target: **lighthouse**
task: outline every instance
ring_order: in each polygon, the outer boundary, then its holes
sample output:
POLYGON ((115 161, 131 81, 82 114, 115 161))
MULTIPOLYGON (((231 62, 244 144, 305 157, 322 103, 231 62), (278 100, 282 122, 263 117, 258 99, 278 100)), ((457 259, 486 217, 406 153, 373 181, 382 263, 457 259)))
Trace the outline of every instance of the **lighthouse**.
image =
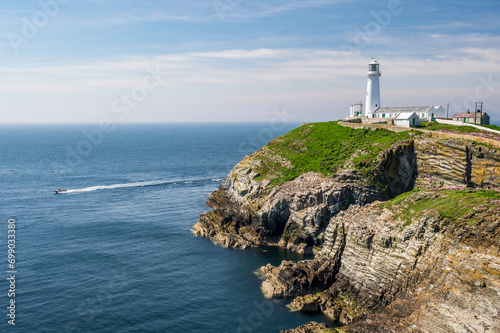
POLYGON ((379 79, 381 75, 379 64, 376 59, 372 58, 372 60, 369 65, 369 69, 367 75, 368 80, 367 85, 367 89, 365 113, 365 117, 369 118, 373 118, 373 113, 376 109, 380 107, 380 84, 379 79))

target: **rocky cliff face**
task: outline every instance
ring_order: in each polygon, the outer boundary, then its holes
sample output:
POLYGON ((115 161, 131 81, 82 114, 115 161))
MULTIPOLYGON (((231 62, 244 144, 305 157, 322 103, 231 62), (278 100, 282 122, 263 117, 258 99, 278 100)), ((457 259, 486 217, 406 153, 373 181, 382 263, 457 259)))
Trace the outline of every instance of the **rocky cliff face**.
POLYGON ((438 139, 421 136, 416 141, 416 148, 418 171, 420 177, 430 182, 436 187, 449 186, 496 187, 500 187, 500 150, 462 140, 452 139, 438 139))
POLYGON ((367 180, 368 175, 349 167, 349 160, 343 169, 328 178, 314 172, 306 172, 293 180, 274 186, 258 172, 266 160, 279 165, 286 170, 293 170, 293 165, 285 159, 269 153, 266 148, 246 158, 235 167, 218 188, 206 201, 213 210, 202 215, 193 229, 194 234, 211 238, 225 246, 241 248, 263 245, 278 245, 297 252, 317 252, 314 260, 299 262, 283 262, 279 267, 267 266, 261 269, 264 276, 263 291, 271 297, 293 297, 292 307, 302 311, 322 311, 327 315, 349 325, 344 329, 353 332, 499 332, 500 274, 498 225, 500 216, 489 209, 476 207, 453 223, 434 209, 416 212, 408 202, 419 203, 443 195, 435 191, 418 193, 402 206, 395 205, 389 209, 379 202, 417 187, 430 189, 444 187, 500 187, 500 151, 462 140, 430 137, 422 135, 382 150, 372 162, 371 177, 384 187, 367 180))
POLYGON ((354 203, 362 205, 383 197, 377 190, 359 185, 356 181, 356 175, 348 172, 339 175, 331 180, 314 173, 303 174, 294 180, 274 189, 271 193, 260 197, 256 194, 262 191, 264 181, 256 181, 251 178, 253 174, 247 169, 241 171, 240 167, 232 171, 217 191, 211 194, 207 202, 214 210, 201 216, 200 220, 194 227, 195 234, 210 237, 226 246, 245 248, 259 245, 270 244, 279 245, 297 252, 312 251, 312 247, 321 245, 325 230, 330 218, 347 206, 354 203))
POLYGON ((400 143, 380 153, 377 160, 377 177, 387 182, 387 190, 366 185, 363 175, 353 169, 339 172, 335 176, 328 178, 312 172, 303 174, 293 180, 269 190, 269 180, 255 180, 260 175, 253 170, 257 163, 262 163, 251 156, 239 163, 224 180, 219 189, 211 194, 206 202, 214 211, 203 214, 193 230, 195 234, 211 238, 225 246, 244 248, 267 244, 279 245, 300 253, 311 251, 314 246, 321 246, 324 239, 324 232, 331 217, 352 204, 363 205, 386 198, 388 194, 395 195, 405 192, 413 187, 417 174, 415 154, 413 141, 400 143))
POLYGON ((322 311, 327 315, 348 324, 343 330, 350 332, 500 332, 500 209, 493 210, 488 204, 480 205, 474 212, 474 223, 466 216, 454 221, 444 218, 432 209, 423 211, 412 219, 410 225, 399 215, 420 200, 437 200, 448 193, 417 192, 400 204, 387 209, 379 202, 364 207, 354 206, 332 218, 326 232, 327 239, 319 257, 313 261, 293 264, 285 262, 278 267, 267 266, 261 269, 267 278, 262 287, 269 296, 282 296, 295 297, 292 306, 301 311, 322 311), (324 288, 321 293, 313 281, 322 281, 324 288), (330 263, 329 274, 316 267, 325 267, 326 263, 330 263))

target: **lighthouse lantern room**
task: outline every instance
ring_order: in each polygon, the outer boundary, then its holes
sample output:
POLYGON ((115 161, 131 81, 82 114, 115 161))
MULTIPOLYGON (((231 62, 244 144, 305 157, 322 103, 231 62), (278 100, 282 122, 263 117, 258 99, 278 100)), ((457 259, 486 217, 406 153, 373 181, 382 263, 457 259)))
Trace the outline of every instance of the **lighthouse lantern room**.
POLYGON ((380 84, 379 79, 381 75, 379 64, 376 59, 372 58, 372 60, 369 65, 369 69, 367 75, 368 80, 367 85, 367 90, 365 112, 365 117, 372 118, 375 110, 380 107, 380 84))

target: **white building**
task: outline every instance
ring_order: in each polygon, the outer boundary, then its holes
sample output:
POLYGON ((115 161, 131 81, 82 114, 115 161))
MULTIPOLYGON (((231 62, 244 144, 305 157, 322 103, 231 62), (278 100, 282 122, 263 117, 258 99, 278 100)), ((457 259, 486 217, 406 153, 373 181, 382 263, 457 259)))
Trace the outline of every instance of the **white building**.
POLYGON ((372 58, 372 60, 369 65, 369 69, 367 75, 367 89, 365 109, 365 117, 369 118, 373 118, 373 113, 376 109, 380 107, 380 83, 379 79, 381 75, 379 64, 376 59, 372 58))
POLYGON ((350 112, 349 117, 358 117, 362 115, 363 113, 363 105, 360 101, 360 103, 352 104, 350 107, 350 112))
POLYGON ((411 113, 415 112, 419 118, 419 121, 430 121, 438 117, 445 117, 446 112, 444 108, 440 106, 434 106, 430 106, 412 107, 383 107, 376 109, 373 113, 373 117, 380 118, 395 118, 401 113, 411 113))
POLYGON ((394 124, 398 126, 407 127, 419 126, 419 116, 414 112, 400 112, 394 119, 394 124))

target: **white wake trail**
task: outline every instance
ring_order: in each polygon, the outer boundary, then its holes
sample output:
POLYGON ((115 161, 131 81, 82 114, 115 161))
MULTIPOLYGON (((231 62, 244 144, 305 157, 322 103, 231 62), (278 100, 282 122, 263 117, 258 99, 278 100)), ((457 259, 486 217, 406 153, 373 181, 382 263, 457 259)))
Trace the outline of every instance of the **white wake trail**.
POLYGON ((118 184, 108 185, 101 185, 78 189, 70 189, 65 192, 68 193, 89 192, 91 191, 104 190, 122 188, 127 188, 140 187, 151 186, 164 185, 172 183, 173 182, 167 181, 149 181, 145 182, 138 182, 118 184))
POLYGON ((68 189, 63 193, 75 193, 88 192, 100 190, 105 190, 123 188, 145 187, 152 186, 156 186, 174 184, 178 184, 182 183, 187 184, 202 182, 211 181, 217 181, 214 179, 186 179, 182 180, 178 180, 166 181, 162 180, 156 181, 151 181, 135 182, 118 184, 106 185, 101 185, 89 187, 78 189, 68 189))

